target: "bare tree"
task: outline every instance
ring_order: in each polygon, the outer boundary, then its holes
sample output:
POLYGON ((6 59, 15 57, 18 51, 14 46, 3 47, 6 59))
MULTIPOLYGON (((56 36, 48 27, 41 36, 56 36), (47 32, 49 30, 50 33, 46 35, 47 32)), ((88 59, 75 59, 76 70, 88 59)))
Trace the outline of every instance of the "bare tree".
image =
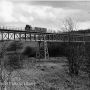
POLYGON ((74 20, 73 19, 69 17, 70 18, 66 18, 63 22, 63 27, 62 28, 63 32, 70 32, 75 30, 76 29, 76 25, 74 20))
POLYGON ((66 51, 67 55, 68 62, 69 66, 69 71, 70 75, 78 75, 79 71, 79 67, 78 60, 80 56, 79 52, 80 54, 79 50, 80 46, 80 44, 77 44, 73 42, 74 29, 75 31, 76 27, 75 28, 76 24, 75 24, 73 19, 71 18, 67 18, 64 23, 63 26, 63 31, 67 34, 68 42, 66 51), (78 57, 78 58, 77 59, 77 57, 78 57))

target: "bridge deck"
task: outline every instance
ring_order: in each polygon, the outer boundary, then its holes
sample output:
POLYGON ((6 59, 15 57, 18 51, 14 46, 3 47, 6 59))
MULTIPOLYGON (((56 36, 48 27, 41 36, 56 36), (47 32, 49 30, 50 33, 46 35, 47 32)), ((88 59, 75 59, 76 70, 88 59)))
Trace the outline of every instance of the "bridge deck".
POLYGON ((42 32, 29 31, 15 30, 4 29, 0 29, 0 38, 1 42, 3 40, 18 40, 33 41, 44 41, 45 40, 49 42, 66 42, 70 41, 75 42, 86 42, 84 41, 89 42, 90 42, 90 35, 89 34, 85 35, 81 34, 73 34, 69 35, 71 34, 59 33, 42 33, 44 32, 40 33, 42 32))

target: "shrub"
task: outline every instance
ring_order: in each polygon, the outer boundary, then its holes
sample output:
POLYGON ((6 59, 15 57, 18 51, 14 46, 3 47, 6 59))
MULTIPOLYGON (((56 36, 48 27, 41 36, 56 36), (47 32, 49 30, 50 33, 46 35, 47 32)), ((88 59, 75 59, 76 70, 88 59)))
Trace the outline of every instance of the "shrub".
POLYGON ((48 43, 48 47, 49 55, 50 57, 54 57, 65 56, 65 52, 66 44, 64 43, 48 43))
POLYGON ((19 41, 14 41, 10 42, 7 48, 7 51, 15 51, 23 48, 23 44, 19 41))
POLYGON ((5 62, 5 65, 9 66, 10 68, 17 69, 21 67, 21 63, 23 59, 19 57, 21 57, 21 51, 20 51, 22 48, 23 47, 21 42, 19 41, 14 41, 12 42, 11 42, 8 44, 6 56, 7 56, 8 60, 7 61, 9 62, 5 62))
POLYGON ((83 71, 88 73, 89 79, 90 77, 90 42, 86 42, 88 43, 85 43, 85 59, 83 63, 83 71))
POLYGON ((21 68, 22 66, 20 62, 21 62, 19 58, 19 55, 15 53, 12 54, 7 56, 7 60, 4 64, 4 66, 7 68, 5 69, 11 70, 9 69, 13 69, 13 70, 21 68))
POLYGON ((35 54, 35 49, 29 46, 25 47, 22 53, 22 55, 30 57, 35 57, 36 53, 35 54))
POLYGON ((67 56, 69 67, 69 71, 70 75, 78 75, 79 73, 80 67, 83 61, 84 51, 84 46, 81 44, 69 43, 66 50, 67 56))

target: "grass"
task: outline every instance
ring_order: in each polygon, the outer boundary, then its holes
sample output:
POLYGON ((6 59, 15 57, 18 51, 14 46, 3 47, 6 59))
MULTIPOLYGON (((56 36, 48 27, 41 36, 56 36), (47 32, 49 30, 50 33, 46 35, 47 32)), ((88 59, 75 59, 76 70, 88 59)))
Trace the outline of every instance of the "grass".
MULTIPOLYGON (((40 61, 35 59, 36 58, 27 58, 29 57, 25 58, 23 68, 21 69, 15 70, 11 72, 11 82, 15 82, 16 83, 17 81, 18 85, 17 85, 11 86, 11 89, 9 88, 8 90, 14 90, 16 87, 16 90, 22 90, 20 89, 27 90, 31 90, 29 89, 34 90, 59 90, 57 89, 64 90, 88 90, 90 89, 89 84, 90 86, 89 80, 87 76, 87 74, 84 74, 86 73, 80 71, 79 76, 77 77, 73 77, 71 78, 68 73, 67 59, 64 57, 53 57, 48 60, 45 60, 47 61, 41 59, 40 61), (25 82, 26 82, 31 85, 19 85, 21 83, 25 84, 25 82)), ((58 47, 56 48, 55 46, 55 49, 58 49, 58 47)), ((6 73, 7 73, 9 72, 3 71, 6 73)), ((6 81, 7 83, 7 78, 6 81)), ((4 74, 6 75, 8 74, 4 74)))
POLYGON ((13 71, 11 75, 11 82, 17 82, 18 84, 18 85, 16 85, 12 86, 11 89, 7 89, 10 90, 15 90, 13 89, 18 90, 88 90, 90 89, 89 85, 89 81, 87 75, 82 72, 81 71, 78 77, 75 77, 71 78, 68 73, 66 64, 66 59, 67 58, 63 57, 58 58, 60 57, 56 58, 50 58, 50 60, 46 61, 46 62, 42 60, 42 62, 37 61, 39 62, 36 63, 31 61, 34 60, 36 61, 35 58, 29 58, 27 63, 27 61, 23 64, 27 64, 23 66, 25 67, 24 68, 17 70, 13 71), (25 84, 26 81, 26 84, 30 84, 29 85, 21 85, 21 86, 19 85, 20 83, 24 83, 25 84))

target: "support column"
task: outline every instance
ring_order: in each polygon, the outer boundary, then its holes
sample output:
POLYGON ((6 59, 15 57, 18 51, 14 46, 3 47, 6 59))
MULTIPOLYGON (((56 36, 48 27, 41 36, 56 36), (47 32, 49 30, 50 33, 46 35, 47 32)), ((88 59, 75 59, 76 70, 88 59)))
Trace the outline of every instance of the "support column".
POLYGON ((8 41, 9 39, 9 31, 8 33, 8 41))
POLYGON ((15 31, 14 33, 14 41, 15 39, 15 31))
POLYGON ((30 42, 31 40, 31 33, 29 34, 30 36, 30 42))
POLYGON ((38 46, 37 44, 37 49, 36 58, 40 59, 43 58, 44 58, 44 42, 43 41, 39 41, 37 42, 38 46))
POLYGON ((1 32, 2 38, 2 42, 4 40, 3 33, 4 32, 1 32))
POLYGON ((19 34, 19 39, 21 42, 21 31, 19 34))
POLYGON ((46 35, 44 35, 44 41, 38 41, 38 47, 36 55, 36 58, 41 59, 41 58, 47 60, 45 59, 49 59, 48 46, 47 47, 46 35))
POLYGON ((49 59, 49 55, 47 43, 45 40, 44 44, 44 48, 45 56, 45 60, 48 59, 49 59))
POLYGON ((24 33, 25 35, 25 42, 27 38, 26 37, 26 33, 24 33))

